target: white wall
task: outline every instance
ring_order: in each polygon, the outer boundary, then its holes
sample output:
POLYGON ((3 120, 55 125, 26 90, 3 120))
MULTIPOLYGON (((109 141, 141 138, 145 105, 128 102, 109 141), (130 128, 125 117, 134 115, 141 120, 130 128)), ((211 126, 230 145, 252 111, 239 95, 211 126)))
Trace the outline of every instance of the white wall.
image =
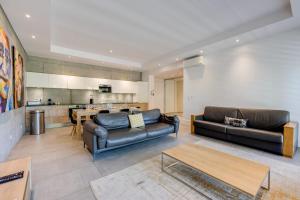
POLYGON ((290 111, 292 120, 300 122, 300 29, 289 32, 280 34, 273 37, 258 41, 242 46, 217 52, 204 56, 204 66, 189 68, 184 70, 184 116, 187 120, 191 113, 202 113, 205 106, 209 105, 238 107, 257 108, 284 109, 290 111))
POLYGON ((153 109, 158 108, 162 111, 160 112, 164 112, 164 80, 159 78, 155 78, 155 77, 151 75, 149 79, 149 88, 150 92, 153 91, 154 91, 154 95, 153 97, 150 93, 149 99, 148 106, 149 104, 149 109, 153 109))
MULTIPOLYGON (((24 107, 3 113, 0 113, 0 162, 6 159, 11 150, 20 139, 25 132, 25 107, 24 107)), ((10 39, 11 45, 15 45, 15 46, 22 55, 23 56, 24 66, 26 68, 27 59, 27 55, 18 39, 6 16, 0 4, 0 27, 4 28, 10 39)))

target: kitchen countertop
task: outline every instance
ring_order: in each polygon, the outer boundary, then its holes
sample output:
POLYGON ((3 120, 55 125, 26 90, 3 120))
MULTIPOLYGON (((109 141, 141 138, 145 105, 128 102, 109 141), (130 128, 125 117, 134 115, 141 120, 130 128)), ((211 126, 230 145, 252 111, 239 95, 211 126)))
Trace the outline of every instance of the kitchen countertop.
POLYGON ((26 107, 35 107, 50 106, 78 106, 76 105, 81 106, 96 105, 111 104, 146 104, 149 102, 121 102, 117 103, 106 103, 90 104, 60 104, 50 105, 46 104, 34 105, 26 105, 26 107))

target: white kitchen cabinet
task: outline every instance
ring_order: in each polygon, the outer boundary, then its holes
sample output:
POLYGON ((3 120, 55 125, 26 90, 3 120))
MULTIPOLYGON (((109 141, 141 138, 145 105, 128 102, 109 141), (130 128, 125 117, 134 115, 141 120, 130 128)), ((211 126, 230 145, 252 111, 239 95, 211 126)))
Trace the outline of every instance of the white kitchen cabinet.
POLYGON ((68 77, 68 89, 86 89, 85 83, 86 79, 85 77, 69 76, 68 77))
POLYGON ((85 78, 85 83, 83 83, 86 89, 91 90, 98 90, 99 88, 98 79, 94 78, 85 78))
POLYGON ((95 78, 80 77, 74 76, 68 76, 68 89, 80 89, 93 90, 97 90, 98 88, 98 80, 95 78))
POLYGON ((116 80, 112 80, 112 93, 135 93, 137 92, 137 88, 135 82, 130 81, 116 80))
POLYGON ((148 102, 148 82, 138 82, 119 80, 102 79, 92 78, 73 76, 61 75, 41 73, 27 72, 26 75, 27 76, 26 87, 52 88, 76 89, 89 90, 98 90, 100 84, 111 85, 112 87, 112 93, 134 94, 137 99, 136 101, 141 102, 148 102))
POLYGON ((67 89, 68 87, 68 76, 64 75, 49 74, 48 77, 49 79, 48 88, 60 88, 67 89))
POLYGON ((47 74, 42 73, 26 72, 26 87, 34 87, 43 88, 47 88, 49 84, 49 75, 47 74))
POLYGON ((103 85, 112 85, 112 81, 114 80, 106 79, 97 79, 97 83, 98 87, 100 84, 103 85))

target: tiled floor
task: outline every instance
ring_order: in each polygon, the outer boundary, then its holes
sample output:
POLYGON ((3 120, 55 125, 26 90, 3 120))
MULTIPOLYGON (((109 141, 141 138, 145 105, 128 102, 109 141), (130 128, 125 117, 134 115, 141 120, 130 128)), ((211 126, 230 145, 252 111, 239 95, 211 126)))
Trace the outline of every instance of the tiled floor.
MULTIPOLYGON (((89 184, 91 180, 97 179, 158 155, 162 150, 182 143, 195 142, 204 137, 191 135, 189 129, 189 124, 181 124, 179 134, 177 140, 173 135, 162 138, 149 141, 107 152, 100 154, 95 162, 93 162, 91 155, 87 150, 83 148, 83 142, 78 139, 73 139, 69 134, 72 127, 62 128, 48 129, 45 134, 39 136, 25 135, 10 154, 9 159, 21 158, 27 156, 32 156, 32 171, 33 191, 32 200, 54 200, 61 199, 65 200, 69 199, 76 200, 95 200, 89 184)), ((300 150, 293 159, 285 158, 278 155, 273 158, 283 160, 292 164, 300 165, 300 150)))
POLYGON ((83 141, 76 139, 72 139, 70 135, 71 127, 62 128, 48 129, 45 134, 39 136, 25 135, 10 154, 9 159, 14 159, 28 156, 32 156, 32 183, 33 189, 32 200, 45 200, 68 199, 77 200, 86 199, 84 200, 95 199, 89 185, 91 181, 125 168, 142 161, 154 157, 160 153, 164 149, 183 143, 196 141, 200 138, 189 134, 189 125, 181 125, 179 136, 177 140, 173 135, 158 139, 130 146, 116 150, 107 152, 100 154, 95 162, 93 162, 91 155, 87 150, 83 148, 83 141))

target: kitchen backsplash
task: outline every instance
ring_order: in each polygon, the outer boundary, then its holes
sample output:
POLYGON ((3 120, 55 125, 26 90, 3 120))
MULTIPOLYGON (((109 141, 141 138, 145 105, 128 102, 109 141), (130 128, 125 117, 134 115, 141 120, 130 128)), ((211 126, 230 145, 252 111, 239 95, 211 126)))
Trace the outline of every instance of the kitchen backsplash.
POLYGON ((60 104, 89 104, 91 98, 95 99, 94 100, 94 104, 101 103, 132 103, 134 98, 134 94, 126 94, 104 93, 99 93, 98 91, 88 90, 79 90, 59 89, 37 88, 26 88, 27 92, 27 101, 39 100, 41 99, 43 104, 47 103, 48 99, 51 99, 53 103, 60 104))

